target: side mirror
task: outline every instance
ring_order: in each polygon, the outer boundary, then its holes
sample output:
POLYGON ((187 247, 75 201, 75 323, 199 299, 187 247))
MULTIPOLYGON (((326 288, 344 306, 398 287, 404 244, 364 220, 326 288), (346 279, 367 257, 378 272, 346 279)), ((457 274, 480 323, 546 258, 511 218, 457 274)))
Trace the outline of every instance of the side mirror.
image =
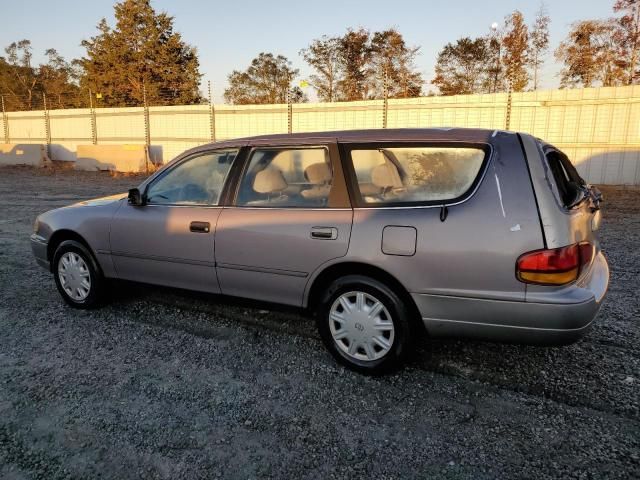
POLYGON ((144 201, 143 196, 138 188, 134 188, 129 190, 128 195, 128 202, 130 205, 137 206, 142 206, 144 205, 144 201))

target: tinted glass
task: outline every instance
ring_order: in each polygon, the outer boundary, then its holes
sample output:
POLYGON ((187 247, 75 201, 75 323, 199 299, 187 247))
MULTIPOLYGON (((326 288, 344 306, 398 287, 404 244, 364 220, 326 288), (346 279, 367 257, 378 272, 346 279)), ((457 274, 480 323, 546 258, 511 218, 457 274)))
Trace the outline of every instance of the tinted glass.
POLYGON ((426 147, 351 149, 351 158, 356 175, 360 193, 365 204, 412 203, 452 200, 459 197, 468 191, 479 174, 485 157, 485 151, 479 148, 465 147, 438 147, 431 146, 426 147))
POLYGON ((233 161, 237 154, 237 150, 226 150, 207 153, 190 159, 171 170, 152 184, 147 192, 147 202, 154 204, 199 205, 218 205, 226 177, 233 161))
POLYGON ((327 205, 332 182, 332 173, 327 150, 323 148, 307 148, 303 149, 257 149, 253 151, 249 165, 241 182, 237 203, 240 206, 277 207, 323 207, 327 205))

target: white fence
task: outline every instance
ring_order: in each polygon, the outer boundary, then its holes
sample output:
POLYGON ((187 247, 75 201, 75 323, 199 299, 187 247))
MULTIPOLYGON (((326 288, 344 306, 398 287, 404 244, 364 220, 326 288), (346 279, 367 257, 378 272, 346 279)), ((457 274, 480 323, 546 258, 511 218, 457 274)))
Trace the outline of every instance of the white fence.
POLYGON ((148 121, 144 108, 111 108, 10 112, 0 118, 0 134, 4 133, 6 143, 48 143, 50 157, 55 160, 74 160, 79 144, 144 144, 149 141, 152 161, 166 162, 184 150, 210 141, 261 134, 348 129, 394 127, 436 127, 449 126, 503 129, 508 125, 511 130, 527 132, 549 141, 565 151, 588 181, 597 184, 640 184, 640 86, 561 90, 514 93, 510 102, 506 93, 483 95, 436 97, 382 101, 251 106, 209 105, 148 107, 148 121))

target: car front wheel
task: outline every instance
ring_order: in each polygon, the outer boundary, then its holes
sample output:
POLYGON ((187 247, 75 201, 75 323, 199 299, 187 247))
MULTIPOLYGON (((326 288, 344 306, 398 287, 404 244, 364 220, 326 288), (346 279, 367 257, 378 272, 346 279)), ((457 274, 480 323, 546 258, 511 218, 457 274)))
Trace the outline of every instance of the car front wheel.
POLYGON ((325 345, 335 358, 344 365, 354 370, 365 373, 380 373, 398 365, 405 356, 410 347, 410 316, 407 307, 396 293, 384 284, 372 278, 356 275, 350 275, 335 280, 327 290, 317 313, 317 322, 319 331, 325 345))
POLYGON ((92 255, 85 246, 75 241, 69 240, 61 243, 55 251, 53 263, 53 271, 57 288, 67 304, 73 307, 83 309, 93 308, 99 305, 102 298, 103 280, 100 270, 92 255))

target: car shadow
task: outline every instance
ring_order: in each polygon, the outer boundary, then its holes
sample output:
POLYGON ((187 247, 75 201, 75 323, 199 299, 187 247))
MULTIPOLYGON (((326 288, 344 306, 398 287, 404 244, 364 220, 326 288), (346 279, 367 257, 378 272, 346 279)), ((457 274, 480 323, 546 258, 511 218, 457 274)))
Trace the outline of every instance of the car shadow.
MULTIPOLYGON (((247 327, 310 338, 320 341, 312 315, 304 309, 248 299, 121 281, 112 282, 110 294, 112 303, 124 311, 129 311, 128 306, 142 302, 195 315, 157 315, 152 318, 134 317, 134 320, 179 330, 207 338, 216 338, 219 325, 210 319, 219 318, 236 322, 247 327), (198 314, 206 314, 205 318, 196 320, 197 329, 192 318, 198 314)), ((412 368, 481 380, 487 378, 482 372, 489 366, 494 370, 507 370, 518 367, 513 363, 517 357, 526 357, 527 362, 542 365, 549 360, 549 351, 560 351, 562 347, 546 347, 482 341, 470 338, 432 338, 424 334, 415 338, 415 348, 407 360, 406 365, 412 368)))

